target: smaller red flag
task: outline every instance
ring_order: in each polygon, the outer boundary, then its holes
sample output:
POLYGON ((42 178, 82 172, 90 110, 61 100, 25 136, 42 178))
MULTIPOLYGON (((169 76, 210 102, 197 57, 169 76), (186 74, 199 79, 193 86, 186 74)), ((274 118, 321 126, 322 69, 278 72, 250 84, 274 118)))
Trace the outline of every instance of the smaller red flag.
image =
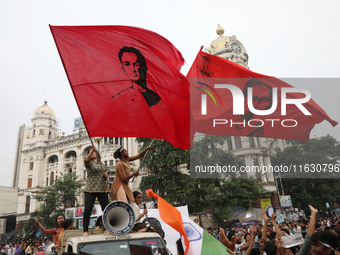
POLYGON ((200 50, 187 76, 190 81, 191 91, 191 136, 196 132, 219 135, 236 136, 252 136, 299 140, 304 142, 309 139, 310 132, 314 126, 326 119, 334 126, 338 123, 331 119, 324 110, 311 99, 309 91, 296 88, 276 78, 253 72, 246 68, 223 58, 205 53, 200 50))

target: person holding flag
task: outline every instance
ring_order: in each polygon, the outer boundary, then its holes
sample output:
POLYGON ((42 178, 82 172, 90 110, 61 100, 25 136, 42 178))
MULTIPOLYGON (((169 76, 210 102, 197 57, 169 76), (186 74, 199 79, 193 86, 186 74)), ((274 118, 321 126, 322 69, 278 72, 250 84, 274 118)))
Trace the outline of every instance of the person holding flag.
POLYGON ((140 153, 134 156, 129 156, 128 151, 123 147, 118 148, 113 155, 115 159, 119 158, 120 160, 116 166, 116 173, 114 181, 111 187, 111 192, 110 194, 112 199, 115 200, 122 201, 127 203, 135 201, 133 194, 128 184, 129 180, 135 176, 138 176, 139 172, 138 170, 132 173, 131 172, 130 161, 133 161, 139 159, 144 156, 147 151, 151 149, 151 146, 149 146, 140 153))
POLYGON ((89 151, 84 161, 87 173, 87 178, 84 192, 85 208, 83 221, 84 233, 83 235, 86 236, 88 235, 88 229, 91 213, 96 199, 97 197, 99 201, 103 212, 105 208, 109 203, 108 194, 108 187, 106 181, 108 177, 106 170, 103 165, 100 161, 100 157, 95 147, 92 147, 89 151))

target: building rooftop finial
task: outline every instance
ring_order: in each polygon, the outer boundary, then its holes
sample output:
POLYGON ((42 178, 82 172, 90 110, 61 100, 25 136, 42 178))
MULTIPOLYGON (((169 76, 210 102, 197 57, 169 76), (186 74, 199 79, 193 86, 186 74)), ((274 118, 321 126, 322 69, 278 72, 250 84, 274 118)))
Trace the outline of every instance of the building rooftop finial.
POLYGON ((224 28, 219 25, 221 24, 218 24, 218 26, 216 30, 216 33, 220 36, 222 36, 224 33, 224 28))

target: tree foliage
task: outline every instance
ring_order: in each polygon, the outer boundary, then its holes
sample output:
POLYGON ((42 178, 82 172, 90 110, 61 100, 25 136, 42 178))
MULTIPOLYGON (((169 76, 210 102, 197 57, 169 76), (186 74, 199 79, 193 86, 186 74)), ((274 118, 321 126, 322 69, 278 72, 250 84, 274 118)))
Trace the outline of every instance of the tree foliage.
POLYGON ((44 226, 49 227, 55 227, 55 219, 58 214, 64 214, 65 209, 67 205, 71 202, 75 203, 77 200, 77 195, 79 195, 82 184, 74 173, 70 173, 57 178, 54 185, 42 188, 40 192, 35 194, 33 198, 40 202, 43 202, 38 211, 34 212, 31 216, 31 219, 38 217, 44 226))
MULTIPOLYGON (((145 160, 145 165, 149 172, 149 175, 143 177, 140 186, 141 190, 152 189, 165 199, 170 203, 178 205, 188 205, 190 213, 207 212, 211 213, 216 222, 222 221, 228 217, 231 207, 236 205, 248 208, 250 204, 255 202, 255 198, 263 191, 263 187, 253 179, 239 178, 230 179, 204 178, 192 178, 182 170, 193 171, 188 169, 192 163, 199 164, 212 165, 216 164, 225 165, 229 164, 239 167, 243 164, 242 160, 234 156, 229 152, 222 149, 224 143, 226 138, 220 136, 204 135, 187 151, 185 151, 175 148, 166 141, 156 140, 152 146, 153 148, 145 160)), ((150 145, 150 139, 139 139, 139 142, 143 142, 143 147, 150 145)))
MULTIPOLYGON (((333 206, 335 202, 340 203, 340 172, 335 172, 326 176, 323 172, 319 173, 307 173, 303 172, 303 175, 297 175, 292 173, 288 176, 284 176, 282 181, 285 194, 291 195, 293 206, 308 211, 308 203, 319 209, 326 209, 326 202, 333 206)), ((321 166, 320 164, 326 164, 324 166, 334 165, 333 166, 339 165, 340 161, 340 144, 336 139, 330 136, 327 136, 319 138, 311 139, 308 142, 304 143, 296 141, 292 141, 290 146, 283 151, 277 151, 276 155, 272 158, 272 165, 277 166, 284 165, 288 166, 292 165, 297 167, 302 166, 302 168, 311 169, 312 164, 321 166)))

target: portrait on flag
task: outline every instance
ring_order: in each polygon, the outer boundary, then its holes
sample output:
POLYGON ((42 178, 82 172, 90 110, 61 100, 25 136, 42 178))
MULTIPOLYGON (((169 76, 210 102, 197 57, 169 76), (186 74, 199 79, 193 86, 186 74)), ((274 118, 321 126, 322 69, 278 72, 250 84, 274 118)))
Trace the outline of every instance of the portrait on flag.
POLYGON ((151 31, 140 28, 124 26, 51 26, 51 30, 59 52, 73 92, 88 132, 91 137, 99 136, 104 137, 143 137, 167 140, 176 147, 188 150, 190 142, 190 119, 189 84, 185 76, 180 73, 180 69, 184 62, 182 55, 167 39, 151 31))
POLYGON ((133 47, 125 47, 121 48, 118 54, 119 59, 122 65, 122 69, 126 74, 130 80, 132 84, 128 84, 128 87, 114 94, 111 98, 118 98, 118 96, 128 94, 129 103, 134 102, 139 93, 143 96, 148 106, 151 107, 157 104, 161 99, 155 92, 147 87, 147 66, 145 58, 139 50, 133 47))

